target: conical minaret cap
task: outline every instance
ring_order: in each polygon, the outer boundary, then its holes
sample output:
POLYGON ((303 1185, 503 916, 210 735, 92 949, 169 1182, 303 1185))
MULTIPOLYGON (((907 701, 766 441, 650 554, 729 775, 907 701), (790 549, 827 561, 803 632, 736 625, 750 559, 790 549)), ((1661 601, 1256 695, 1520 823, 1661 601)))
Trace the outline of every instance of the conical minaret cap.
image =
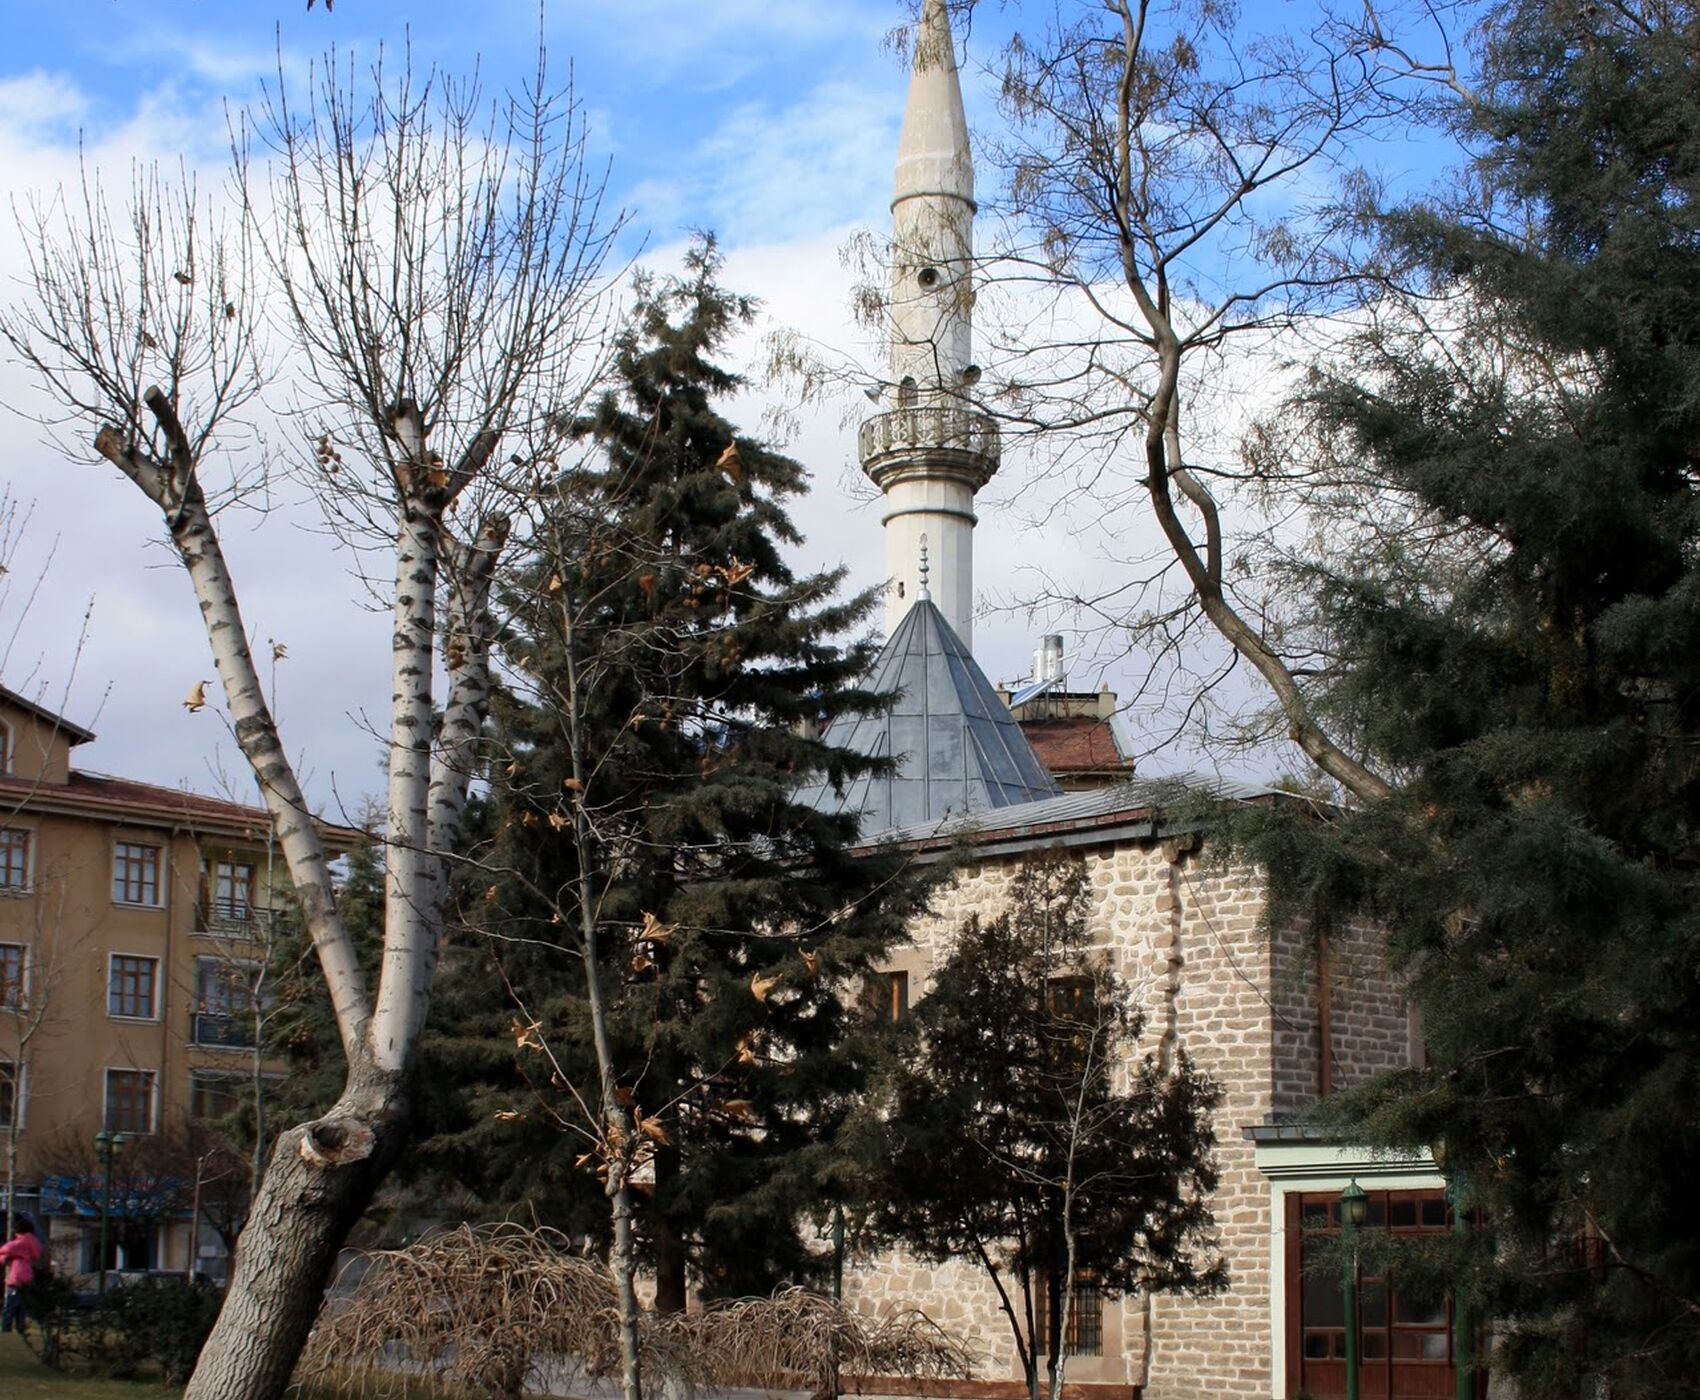
POLYGON ((894 204, 915 196, 950 195, 974 204, 973 177, 968 133, 946 0, 925 0, 915 35, 913 64, 896 165, 894 204))

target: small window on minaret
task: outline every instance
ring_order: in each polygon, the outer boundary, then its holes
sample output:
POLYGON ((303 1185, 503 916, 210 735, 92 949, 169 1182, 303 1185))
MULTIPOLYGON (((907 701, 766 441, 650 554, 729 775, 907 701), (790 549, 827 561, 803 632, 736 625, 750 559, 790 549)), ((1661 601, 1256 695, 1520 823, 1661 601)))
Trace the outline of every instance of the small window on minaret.
POLYGON ((899 407, 913 407, 917 399, 917 382, 913 376, 906 376, 900 383, 899 387, 898 398, 899 407))
POLYGON ((919 270, 917 276, 920 286, 924 289, 932 289, 940 282, 940 273, 938 269, 933 267, 926 267, 919 270))

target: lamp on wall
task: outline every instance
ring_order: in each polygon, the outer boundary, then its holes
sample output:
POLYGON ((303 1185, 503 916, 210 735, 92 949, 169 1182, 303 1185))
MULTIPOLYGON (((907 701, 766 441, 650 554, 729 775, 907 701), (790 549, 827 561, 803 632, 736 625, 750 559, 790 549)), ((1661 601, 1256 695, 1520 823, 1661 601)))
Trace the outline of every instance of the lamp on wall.
POLYGON ((1340 1214, 1344 1249, 1343 1278, 1343 1298, 1346 1330, 1345 1334, 1346 1400, 1360 1400, 1359 1363, 1359 1324, 1357 1290, 1358 1256, 1357 1233, 1367 1218, 1368 1196, 1354 1178, 1340 1196, 1340 1214))

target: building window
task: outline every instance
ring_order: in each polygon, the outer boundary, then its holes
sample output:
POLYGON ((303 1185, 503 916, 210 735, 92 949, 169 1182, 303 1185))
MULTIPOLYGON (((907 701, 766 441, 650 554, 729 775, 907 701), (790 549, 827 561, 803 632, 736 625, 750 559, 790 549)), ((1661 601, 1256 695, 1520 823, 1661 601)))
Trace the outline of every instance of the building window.
POLYGON ((105 1100, 103 1126, 108 1131, 139 1135, 151 1134, 154 1130, 154 1105, 155 1073, 147 1070, 107 1069, 105 1079, 105 1100))
POLYGON ((237 1110, 242 1102, 244 1081, 242 1076, 198 1070, 191 1072, 189 1112, 193 1120, 205 1122, 226 1119, 237 1110))
POLYGON ((9 725, 0 720, 0 774, 11 774, 13 769, 14 753, 14 742, 13 731, 9 725))
POLYGON ((255 872, 253 865, 220 862, 216 865, 213 914, 216 918, 244 922, 248 920, 255 872))
MULTIPOLYGON (((1286 1197, 1287 1307, 1298 1315, 1289 1331, 1289 1392, 1305 1388, 1317 1393, 1338 1393, 1344 1385, 1346 1319, 1339 1254, 1339 1197, 1337 1193, 1292 1193, 1286 1197)), ((1453 1389, 1450 1308, 1445 1296, 1371 1266, 1372 1252, 1360 1266, 1358 1285, 1360 1368, 1365 1394, 1451 1394, 1453 1389)), ((1364 1229, 1400 1237, 1444 1235, 1451 1227, 1450 1209, 1441 1191, 1369 1191, 1364 1229)))
POLYGON ((909 1012, 909 977, 906 971, 876 971, 868 974, 863 990, 864 1013, 872 1020, 882 1020, 895 1024, 904 1020, 909 1012))
POLYGON ((0 828, 0 888, 9 891, 26 891, 29 887, 31 839, 32 832, 21 828, 0 828))
POLYGON ((115 846, 113 886, 113 899, 116 903, 158 907, 160 903, 160 847, 122 842, 115 846))
POLYGON ((192 1042, 198 1046, 221 1048, 244 1048, 253 1046, 256 1038, 255 965, 236 960, 214 957, 199 957, 196 962, 196 990, 192 1034, 192 1042))
MULTIPOLYGON (((1070 1356, 1098 1356, 1103 1354, 1103 1296, 1096 1272, 1088 1269, 1076 1270, 1073 1289, 1072 1312, 1057 1321, 1063 1330, 1064 1354, 1070 1356)), ((1037 1314, 1040 1318, 1045 1340, 1040 1350, 1048 1352, 1051 1326, 1048 1280, 1041 1274, 1037 1281, 1037 1314)))
POLYGON ((1049 978, 1046 989, 1047 1009, 1050 1015, 1060 1020, 1089 1024, 1093 1021, 1095 1009, 1095 985, 1092 978, 1082 975, 1068 975, 1049 978))
POLYGON ((112 954, 109 965, 109 1016, 116 1018, 153 1020, 157 1015, 156 1001, 158 958, 112 954))
POLYGON ((26 1005, 26 946, 18 943, 0 943, 0 1009, 17 1010, 26 1005))
POLYGON ((0 1128, 11 1128, 22 1124, 20 1113, 23 1100, 21 1068, 16 1061, 0 1060, 0 1128))

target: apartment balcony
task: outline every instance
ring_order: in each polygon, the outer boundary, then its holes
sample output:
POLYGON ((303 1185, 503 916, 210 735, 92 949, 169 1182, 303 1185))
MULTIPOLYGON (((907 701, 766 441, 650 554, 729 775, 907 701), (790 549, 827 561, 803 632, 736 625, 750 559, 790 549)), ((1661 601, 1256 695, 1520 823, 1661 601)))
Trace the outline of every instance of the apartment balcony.
POLYGON ((252 1048, 257 1037, 254 1016, 196 1012, 191 1017, 191 1044, 201 1048, 240 1049, 252 1048))
POLYGON ((976 491, 998 468, 1001 455, 999 428, 994 417, 954 403, 910 405, 870 417, 861 424, 858 434, 859 457, 864 470, 882 489, 888 476, 907 471, 923 470, 931 474, 961 475, 976 491))
POLYGON ((199 901, 196 906, 194 932, 197 936, 247 942, 266 941, 276 932, 279 911, 242 905, 225 905, 215 901, 210 904, 199 901))

